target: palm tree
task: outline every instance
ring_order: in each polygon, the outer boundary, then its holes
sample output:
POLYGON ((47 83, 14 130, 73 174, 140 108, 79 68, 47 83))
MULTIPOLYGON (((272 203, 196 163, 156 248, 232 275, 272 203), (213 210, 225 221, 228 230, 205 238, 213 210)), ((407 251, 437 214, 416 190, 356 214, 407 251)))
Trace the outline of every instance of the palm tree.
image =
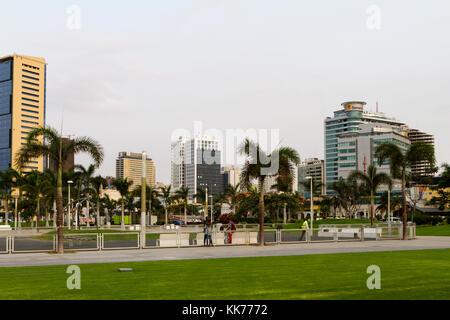
POLYGON ((96 202, 96 212, 97 228, 101 227, 100 226, 100 197, 103 190, 103 186, 106 185, 106 179, 99 175, 91 179, 92 187, 95 191, 94 195, 94 199, 96 202))
POLYGON ((381 184, 390 185, 391 183, 391 178, 385 173, 378 173, 376 168, 372 163, 367 170, 367 174, 361 171, 357 170, 352 171, 349 176, 348 180, 358 180, 362 182, 364 187, 370 194, 370 202, 371 206, 370 209, 370 213, 371 227, 373 227, 374 221, 375 203, 374 205, 376 194, 381 184))
POLYGON ((389 211, 393 213, 394 212, 401 206, 401 201, 399 196, 395 194, 391 195, 389 200, 388 193, 391 191, 386 191, 381 195, 379 204, 375 211, 377 211, 381 213, 385 213, 389 211), (390 207, 390 210, 388 210, 389 205, 390 207))
POLYGON ((97 167, 101 164, 104 156, 103 149, 97 141, 89 137, 81 137, 73 139, 66 143, 62 143, 62 138, 55 129, 48 127, 45 128, 41 127, 35 129, 29 133, 25 144, 16 155, 15 161, 18 168, 23 168, 27 162, 34 158, 42 156, 48 157, 54 161, 57 165, 57 202, 58 224, 58 253, 62 254, 64 252, 63 245, 63 206, 62 183, 62 168, 64 161, 70 156, 82 152, 88 153, 93 159, 97 167), (40 137, 43 139, 38 139, 40 137))
MULTIPOLYGON (((157 199, 160 195, 158 191, 158 190, 153 187, 151 187, 146 184, 146 189, 145 187, 146 194, 146 198, 149 203, 148 208, 150 215, 149 214, 150 220, 152 215, 152 210, 157 204, 157 199)), ((142 186, 140 185, 135 188, 132 194, 136 197, 141 198, 142 194, 142 186)))
POLYGON ((121 196, 121 227, 123 231, 125 228, 124 215, 125 207, 125 198, 127 198, 129 194, 131 185, 132 185, 133 181, 127 179, 129 178, 122 179, 118 178, 120 179, 114 179, 113 181, 113 185, 120 194, 121 196))
POLYGON ((384 143, 378 146, 375 153, 380 166, 387 160, 389 159, 391 175, 394 179, 401 179, 402 188, 403 224, 403 239, 407 240, 407 214, 406 191, 406 187, 408 168, 412 165, 418 162, 425 161, 430 164, 430 171, 435 171, 435 163, 434 146, 428 143, 422 142, 417 142, 412 144, 411 144, 407 150, 403 151, 396 144, 390 143, 384 143))
POLYGON ((102 203, 107 210, 107 215, 106 220, 109 221, 110 221, 111 215, 111 213, 115 210, 117 206, 117 202, 113 200, 106 194, 101 200, 102 203))
POLYGON ((300 161, 298 153, 294 149, 286 147, 282 147, 270 153, 266 153, 261 149, 260 145, 246 138, 239 148, 239 153, 245 156, 246 160, 241 171, 241 182, 244 188, 247 189, 253 179, 258 180, 259 190, 259 204, 260 236, 260 245, 264 247, 264 216, 265 212, 264 207, 264 183, 267 177, 279 176, 290 177, 294 174, 295 167, 300 161), (272 166, 277 167, 275 171, 272 166))
POLYGON ((170 186, 160 188, 160 194, 164 202, 165 216, 165 224, 168 224, 168 208, 169 208, 171 204, 173 199, 171 195, 171 185, 168 185, 170 186))
POLYGON ((86 168, 81 165, 74 165, 75 173, 79 178, 81 183, 82 189, 81 191, 85 194, 86 198, 86 226, 88 227, 90 226, 89 222, 90 212, 90 203, 89 199, 91 195, 95 198, 97 190, 92 186, 92 182, 96 168, 96 166, 91 164, 86 168))
POLYGON ((236 186, 231 185, 227 185, 226 189, 225 190, 225 195, 228 197, 229 201, 228 201, 230 206, 231 206, 233 213, 233 215, 236 215, 237 207, 242 197, 240 195, 240 189, 241 185, 239 182, 236 186))
POLYGON ((5 225, 8 225, 9 209, 9 203, 11 195, 12 188, 16 186, 16 182, 19 175, 16 170, 12 169, 13 168, 9 168, 4 171, 0 171, 0 189, 1 197, 3 204, 5 212, 5 225))
POLYGON ((24 191, 25 191, 28 198, 33 199, 36 203, 36 222, 37 232, 39 232, 40 222, 40 213, 41 199, 47 192, 51 188, 50 183, 46 178, 45 174, 38 171, 31 171, 25 175, 26 184, 22 186, 24 191))
POLYGON ((185 187, 182 187, 176 191, 176 196, 177 198, 182 200, 183 201, 184 211, 184 218, 186 226, 187 224, 187 209, 189 193, 189 188, 185 187))

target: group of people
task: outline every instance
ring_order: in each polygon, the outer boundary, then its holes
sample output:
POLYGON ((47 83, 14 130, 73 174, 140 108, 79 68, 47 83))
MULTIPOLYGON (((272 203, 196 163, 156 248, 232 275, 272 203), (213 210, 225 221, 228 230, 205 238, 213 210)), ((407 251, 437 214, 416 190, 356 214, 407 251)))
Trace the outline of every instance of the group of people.
MULTIPOLYGON (((207 218, 204 222, 204 247, 208 246, 208 247, 213 245, 212 241, 213 225, 210 218, 207 218)), ((220 230, 220 231, 224 231, 224 243, 227 244, 232 244, 232 233, 236 230, 236 226, 234 222, 230 219, 226 225, 227 226, 222 226, 220 230)))

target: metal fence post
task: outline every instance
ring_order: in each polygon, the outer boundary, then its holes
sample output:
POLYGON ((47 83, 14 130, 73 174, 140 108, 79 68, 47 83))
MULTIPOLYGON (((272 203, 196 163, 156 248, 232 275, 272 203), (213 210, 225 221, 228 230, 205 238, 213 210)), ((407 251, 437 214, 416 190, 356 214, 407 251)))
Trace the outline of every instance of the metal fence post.
POLYGON ((364 241, 364 227, 365 226, 361 227, 361 241, 364 241))
POLYGON ((333 237, 334 242, 338 242, 338 229, 335 229, 335 231, 333 237))

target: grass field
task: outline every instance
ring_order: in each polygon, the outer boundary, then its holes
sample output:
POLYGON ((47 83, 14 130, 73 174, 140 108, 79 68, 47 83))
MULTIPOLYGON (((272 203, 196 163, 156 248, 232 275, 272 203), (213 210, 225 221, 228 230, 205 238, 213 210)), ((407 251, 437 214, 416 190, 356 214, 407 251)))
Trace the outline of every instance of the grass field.
POLYGON ((66 266, 25 267, 15 268, 0 268, 0 299, 154 299, 158 300, 213 299, 378 299, 450 299, 450 249, 441 250, 359 253, 272 257, 196 260, 99 264, 81 265, 81 290, 70 291, 66 287, 66 266), (381 290, 367 290, 366 281, 369 276, 366 272, 368 265, 378 265, 381 269, 381 290), (130 267, 134 269, 134 273, 118 273, 118 267, 130 267))
POLYGON ((450 236, 450 224, 445 224, 447 225, 433 226, 417 226, 416 231, 416 235, 421 236, 450 236))

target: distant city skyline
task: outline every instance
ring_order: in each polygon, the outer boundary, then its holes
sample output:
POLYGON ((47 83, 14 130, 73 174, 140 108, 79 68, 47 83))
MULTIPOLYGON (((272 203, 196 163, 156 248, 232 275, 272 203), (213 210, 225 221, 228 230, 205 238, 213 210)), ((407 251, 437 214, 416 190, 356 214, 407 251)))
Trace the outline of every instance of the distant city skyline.
MULTIPOLYGON (((156 182, 170 183, 170 150, 172 133, 179 128, 192 129, 194 121, 202 121, 205 128, 230 129, 279 129, 282 144, 295 148, 302 158, 324 158, 323 119, 337 110, 343 101, 367 101, 366 108, 375 111, 378 100, 380 111, 426 133, 434 135, 438 165, 450 161, 450 143, 447 123, 450 116, 450 93, 447 89, 450 83, 450 40, 448 36, 450 5, 449 1, 437 0, 431 5, 421 1, 319 1, 300 2, 289 0, 279 3, 265 0, 224 2, 217 0, 206 1, 140 2, 129 6, 103 1, 76 1, 80 11, 79 29, 71 16, 72 1, 40 2, 20 0, 3 4, 0 19, 2 23, 0 57, 15 53, 45 58, 47 62, 47 102, 46 123, 60 130, 63 119, 63 134, 90 136, 101 142, 105 150, 105 160, 97 173, 114 177, 116 156, 120 151, 141 152, 146 149, 157 169, 156 182), (378 5, 381 15, 380 28, 369 28, 367 8, 371 5, 378 5), (68 21, 75 23, 74 28, 68 28, 68 21)), ((76 156, 76 163, 86 165, 90 159, 85 156, 76 156)))

